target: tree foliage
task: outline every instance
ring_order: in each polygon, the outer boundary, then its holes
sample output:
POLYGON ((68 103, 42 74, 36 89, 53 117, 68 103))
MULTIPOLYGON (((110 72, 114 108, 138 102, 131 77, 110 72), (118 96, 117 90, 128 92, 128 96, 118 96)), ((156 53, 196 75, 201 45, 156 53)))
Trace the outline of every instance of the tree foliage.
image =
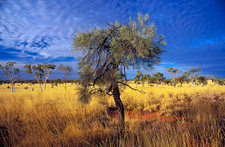
POLYGON ((196 80, 198 80, 196 81, 200 84, 202 84, 202 86, 206 85, 207 83, 207 78, 205 76, 201 75, 199 75, 196 80))
POLYGON ((126 24, 122 24, 118 22, 112 23, 103 29, 93 28, 88 31, 78 32, 75 38, 74 43, 74 47, 77 51, 81 51, 83 55, 80 59, 79 65, 80 69, 81 78, 87 83, 93 82, 94 84, 100 80, 106 79, 108 81, 104 81, 106 84, 109 80, 114 81, 119 78, 120 73, 122 75, 126 75, 126 69, 131 66, 138 68, 141 66, 147 69, 149 69, 155 64, 160 62, 159 54, 163 51, 163 47, 165 44, 163 36, 158 37, 156 31, 155 26, 152 24, 148 25, 149 15, 143 16, 139 14, 138 17, 138 22, 131 20, 126 24))

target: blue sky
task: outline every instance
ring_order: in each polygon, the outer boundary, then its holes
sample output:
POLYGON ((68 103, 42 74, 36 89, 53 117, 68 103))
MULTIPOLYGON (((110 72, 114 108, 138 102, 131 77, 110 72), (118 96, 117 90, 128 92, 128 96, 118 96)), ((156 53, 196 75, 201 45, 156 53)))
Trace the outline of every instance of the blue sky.
MULTIPOLYGON (((22 79, 28 79, 33 77, 25 75, 22 67, 26 64, 34 64, 46 62, 58 65, 60 63, 71 66, 74 68, 71 78, 78 78, 76 73, 77 59, 78 55, 72 52, 72 46, 73 40, 78 30, 86 30, 92 27, 103 27, 108 23, 117 20, 124 23, 129 22, 129 17, 135 19, 138 12, 150 15, 150 19, 157 27, 159 34, 164 34, 167 44, 165 51, 161 56, 163 63, 157 66, 154 71, 142 71, 146 74, 152 74, 157 71, 163 72, 166 77, 170 77, 165 68, 174 66, 184 71, 190 68, 201 68, 201 74, 205 75, 209 73, 221 78, 225 78, 225 0, 182 0, 178 1, 166 0, 133 0, 129 1, 119 0, 0 0, 0 64, 4 64, 9 61, 14 61, 18 64, 15 66, 21 69, 22 79)), ((128 73, 128 78, 133 78, 136 73, 137 69, 131 69, 128 73)), ((61 78, 59 73, 54 72, 51 78, 61 78)), ((6 78, 1 72, 0 79, 1 80, 6 78)))

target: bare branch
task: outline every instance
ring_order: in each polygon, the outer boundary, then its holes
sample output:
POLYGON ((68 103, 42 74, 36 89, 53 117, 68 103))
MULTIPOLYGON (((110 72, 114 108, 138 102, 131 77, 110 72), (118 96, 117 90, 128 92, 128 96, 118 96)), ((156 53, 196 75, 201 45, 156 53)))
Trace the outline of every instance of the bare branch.
POLYGON ((97 88, 93 89, 88 93, 91 95, 96 94, 94 93, 100 92, 104 93, 110 96, 114 95, 113 94, 109 94, 110 90, 109 92, 106 92, 101 89, 95 89, 97 88))
POLYGON ((121 82, 116 82, 122 84, 129 87, 131 89, 139 92, 143 94, 144 94, 146 93, 142 90, 135 89, 128 85, 128 84, 121 82))

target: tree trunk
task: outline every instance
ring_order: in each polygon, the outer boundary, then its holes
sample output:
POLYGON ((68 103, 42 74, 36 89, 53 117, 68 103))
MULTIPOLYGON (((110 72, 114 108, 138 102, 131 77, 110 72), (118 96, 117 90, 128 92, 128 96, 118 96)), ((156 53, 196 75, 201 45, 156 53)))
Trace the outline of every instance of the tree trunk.
POLYGON ((174 80, 174 87, 176 87, 175 81, 175 77, 174 80))
POLYGON ((12 94, 14 91, 14 84, 12 80, 11 82, 12 94))
POLYGON ((45 79, 44 84, 44 92, 46 89, 46 83, 47 79, 45 79))
POLYGON ((42 91, 42 89, 40 81, 38 79, 38 83, 40 87, 41 93, 42 91))
POLYGON ((66 89, 66 79, 65 81, 65 91, 66 89))
POLYGON ((194 79, 191 79, 191 86, 193 89, 193 83, 194 79))
POLYGON ((119 131, 120 131, 124 130, 125 126, 124 119, 124 107, 122 102, 120 98, 120 94, 119 90, 118 85, 117 83, 113 83, 112 88, 113 88, 112 90, 114 91, 112 91, 115 103, 118 110, 119 126, 119 131))

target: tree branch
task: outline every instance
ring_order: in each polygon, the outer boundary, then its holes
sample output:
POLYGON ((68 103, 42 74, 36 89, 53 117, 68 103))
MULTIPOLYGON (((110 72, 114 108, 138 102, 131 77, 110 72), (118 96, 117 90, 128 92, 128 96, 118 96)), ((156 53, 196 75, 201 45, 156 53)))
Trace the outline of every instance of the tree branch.
POLYGON ((94 89, 90 91, 89 94, 92 95, 98 92, 102 92, 106 94, 110 96, 114 95, 113 94, 109 94, 110 91, 106 93, 105 93, 106 92, 101 89, 94 89))
POLYGON ((128 85, 128 84, 121 82, 116 82, 122 84, 129 87, 131 89, 139 92, 143 94, 144 94, 146 93, 142 90, 135 89, 128 85))

